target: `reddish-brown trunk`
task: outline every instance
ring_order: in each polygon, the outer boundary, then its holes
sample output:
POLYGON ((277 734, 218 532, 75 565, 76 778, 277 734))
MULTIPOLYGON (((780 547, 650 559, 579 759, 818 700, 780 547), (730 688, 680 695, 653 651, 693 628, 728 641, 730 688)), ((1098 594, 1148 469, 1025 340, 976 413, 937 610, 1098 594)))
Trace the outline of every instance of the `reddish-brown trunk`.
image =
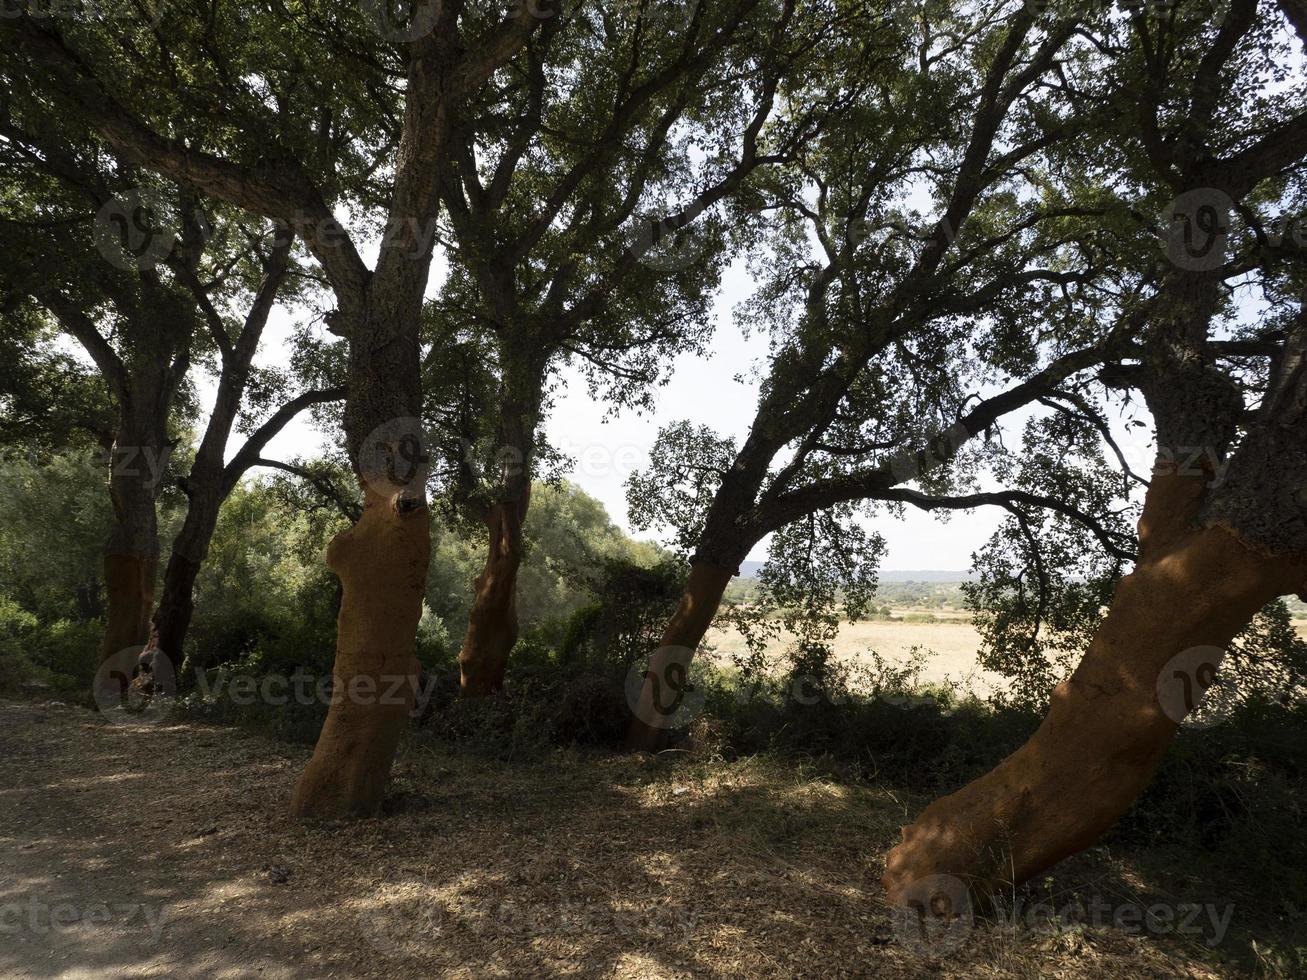
POLYGON ((162 653, 170 660, 175 675, 179 674, 184 653, 184 643, 194 611, 194 587, 202 564, 174 551, 166 566, 159 604, 152 616, 148 648, 162 653))
POLYGON ((329 817, 368 816, 378 812, 396 751, 414 700, 419 671, 414 649, 429 557, 429 512, 425 505, 404 498, 401 493, 387 498, 368 489, 362 518, 356 525, 336 536, 327 549, 327 563, 340 578, 342 590, 331 706, 311 760, 292 796, 292 812, 299 816, 329 817))
MULTIPOLYGON (((1149 491, 1140 528, 1140 556, 1135 570, 1118 584, 1110 610, 1075 672, 1055 690, 1047 717, 1029 741, 988 774, 928 807, 903 833, 903 841, 890 853, 882 882, 892 901, 921 900, 920 883, 958 879, 982 898, 1022 882, 1098 839, 1128 808, 1150 780, 1192 700, 1179 709, 1159 702, 1159 677, 1177 655, 1196 648, 1224 648, 1268 600, 1302 586, 1304 567, 1293 560, 1265 556, 1226 527, 1196 527, 1193 522, 1204 491, 1203 479, 1158 474, 1149 491)), ((1198 691, 1211 677, 1188 678, 1198 691)))
POLYGON ((627 737, 627 749, 633 751, 657 751, 664 746, 669 730, 665 691, 682 689, 694 655, 720 605, 721 599, 735 571, 700 561, 692 565, 677 609, 669 621, 662 635, 659 648, 651 655, 627 737))
POLYGON ((508 659, 519 633, 516 603, 516 582, 522 554, 522 526, 529 500, 525 493, 521 502, 506 502, 495 504, 488 514, 489 541, 485 566, 475 582, 475 593, 464 642, 459 657, 461 673, 460 696, 477 697, 493 694, 503 688, 508 659))
POLYGON ((106 621, 100 652, 101 663, 129 648, 141 648, 148 638, 150 614, 153 605, 155 576, 157 567, 157 560, 128 554, 106 553, 104 560, 104 574, 106 593, 106 621))

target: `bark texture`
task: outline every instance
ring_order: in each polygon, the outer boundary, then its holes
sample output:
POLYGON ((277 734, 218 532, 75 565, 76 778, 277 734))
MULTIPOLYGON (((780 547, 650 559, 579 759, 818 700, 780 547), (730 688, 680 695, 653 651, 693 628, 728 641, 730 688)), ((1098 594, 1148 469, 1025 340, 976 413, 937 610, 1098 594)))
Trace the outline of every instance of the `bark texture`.
POLYGON ((157 559, 135 555, 107 553, 104 558, 104 577, 106 592, 106 622, 101 644, 100 659, 102 663, 126 649, 145 645, 149 632, 150 612, 153 605, 157 559))
POLYGON ((669 682, 686 676, 694 655, 720 605, 724 591, 737 570, 699 561, 692 565, 677 609, 669 621, 662 635, 659 648, 652 654, 627 737, 627 749, 633 751, 659 751, 665 744, 669 730, 657 724, 661 691, 669 686, 669 682))
POLYGON ((520 501, 497 503, 491 507, 487 519, 489 538, 486 562, 475 582, 475 593, 463 646, 459 655, 461 697, 489 696, 503 688, 508 658, 519 634, 516 597, 517 575, 522 555, 522 527, 529 501, 529 494, 520 501))
POLYGON ((415 698, 418 670, 414 647, 429 558, 429 513, 425 504, 409 507, 402 493, 388 496, 368 490, 361 521, 332 540, 327 551, 327 564, 340 578, 342 589, 331 706, 312 758, 295 789, 290 809, 297 816, 343 817, 374 815, 379 809, 395 753, 415 698))
MULTIPOLYGON (((534 450, 546 361, 529 352, 506 346, 503 352, 503 379, 497 426, 498 454, 494 496, 481 515, 488 529, 488 548, 482 572, 478 575, 468 624, 460 654, 460 697, 490 696, 503 688, 508 660, 519 634, 516 597, 517 577, 523 550, 522 530, 530 502, 534 450)), ((476 474, 465 465, 462 473, 469 502, 475 498, 476 474)))
POLYGON ((194 611, 194 589, 213 529, 212 524, 201 541, 198 532, 191 528, 194 503, 192 503, 183 528, 175 541, 165 570, 159 603, 151 620, 147 650, 160 652, 171 662, 175 674, 180 674, 185 642, 194 611))
POLYGON ((106 596, 106 618, 100 653, 101 663, 128 648, 144 646, 148 637, 159 551, 156 505, 158 486, 168 451, 164 430, 167 408, 166 394, 142 406, 139 394, 146 386, 139 382, 121 410, 118 435, 110 455, 108 487, 114 518, 105 546, 104 569, 106 596))
POLYGON ((1196 647, 1225 648, 1256 612, 1275 597, 1302 587, 1305 567, 1293 559, 1269 556, 1228 527, 1194 524, 1206 490, 1204 478, 1171 474, 1156 475, 1140 523, 1140 556, 1135 570, 1118 584, 1109 612, 1076 671, 1055 691, 1047 717, 1029 741, 988 774, 928 807, 903 833, 903 841, 890 853, 882 882, 892 902, 905 900, 914 884, 937 874, 961 878, 980 899, 1022 882, 1095 841, 1126 811, 1153 775, 1181 720, 1167 715, 1158 698, 1159 675, 1176 655, 1196 647))

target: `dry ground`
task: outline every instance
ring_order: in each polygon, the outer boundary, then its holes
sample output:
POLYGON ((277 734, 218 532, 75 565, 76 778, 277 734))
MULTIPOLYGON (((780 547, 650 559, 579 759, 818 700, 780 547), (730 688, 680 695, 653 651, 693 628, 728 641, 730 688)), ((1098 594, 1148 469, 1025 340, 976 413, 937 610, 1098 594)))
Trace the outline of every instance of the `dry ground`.
MULTIPOLYGON (((981 639, 974 627, 964 617, 952 622, 916 623, 875 620, 843 623, 832 646, 837 658, 860 661, 870 649, 891 661, 900 662, 909 660, 915 647, 931 653, 921 676, 922 681, 933 683, 953 682, 983 695, 1003 681, 1000 677, 979 667, 975 658, 981 639)), ((734 630, 715 628, 708 633, 707 641, 721 659, 744 653, 746 645, 742 636, 734 630)), ((768 648, 769 653, 779 652, 792 638, 785 636, 768 648)), ((895 610, 896 614, 910 614, 911 610, 895 610)))
MULTIPOLYGON (((1201 940, 1129 934, 1109 927, 1033 933, 992 922, 920 948, 911 932, 894 928, 875 886, 885 852, 906 814, 922 805, 884 789, 831 785, 796 767, 758 760, 728 762, 682 754, 635 758, 559 752, 549 762, 517 765, 477 760, 414 738, 402 752, 386 817, 347 824, 298 823, 285 816, 289 794, 308 751, 229 729, 179 723, 130 729, 73 706, 0 702, 0 978, 649 977, 1199 977, 1236 975, 1201 940)), ((1065 873, 1075 882, 1119 903, 1146 891, 1123 859, 1100 849, 1065 873)), ((1210 900, 1193 882, 1163 896, 1170 903, 1210 900)))

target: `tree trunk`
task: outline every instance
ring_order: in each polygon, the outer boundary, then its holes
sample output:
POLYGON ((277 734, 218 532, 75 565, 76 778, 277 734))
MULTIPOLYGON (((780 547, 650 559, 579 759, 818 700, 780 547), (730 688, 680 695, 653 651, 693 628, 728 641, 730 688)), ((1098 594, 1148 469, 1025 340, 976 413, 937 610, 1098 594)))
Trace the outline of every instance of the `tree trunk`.
POLYGON ((115 519, 105 546, 104 569, 106 596, 106 618, 100 653, 101 664, 132 648, 137 654, 148 638, 159 550, 156 505, 157 487, 166 453, 161 421, 149 416, 139 421, 124 413, 109 460, 110 470, 108 488, 115 519))
POLYGON ((373 815, 379 810, 394 756, 415 698, 419 670, 414 648, 429 558, 429 513, 424 501, 410 507, 402 492, 388 497, 367 488, 362 519, 335 537, 327 548, 327 563, 340 578, 342 588, 331 706, 311 760, 294 791, 291 810, 297 816, 340 817, 373 815))
POLYGON ((460 671, 460 697, 489 696, 503 688, 508 659, 519 633, 516 598, 517 575, 522 555, 522 526, 529 503, 529 493, 525 491, 521 500, 496 503, 490 508, 487 518, 489 539, 486 563, 475 583, 475 593, 464 642, 459 655, 460 671))
POLYGON ((545 363, 536 356, 510 347, 502 351, 503 387, 498 419, 498 471, 494 498, 483 517, 488 529, 488 548, 482 572, 478 575, 466 633, 460 655, 460 697, 482 697, 503 689, 508 659, 519 634, 516 597, 517 576, 522 556, 522 530, 530 502, 532 465, 545 363))
POLYGON ((173 540, 173 550, 163 574, 163 589, 150 626, 150 637, 146 653, 158 652, 169 659, 175 677, 180 677, 182 662, 186 654, 186 635, 191 626, 191 618, 195 610, 195 582, 209 553, 209 544, 218 525, 218 513, 227 494, 221 485, 221 472, 212 477, 197 465, 191 469, 191 480, 187 481, 190 497, 182 527, 173 540))
POLYGON ((221 502, 217 488, 210 492, 204 492, 192 483, 192 491, 184 523, 173 542, 172 550, 165 571, 159 603, 153 614, 147 650, 160 652, 170 660, 175 676, 180 676, 185 640, 194 611, 193 594, 198 574, 207 554, 215 530, 221 502))
POLYGON ((1135 570, 1118 584, 1110 609, 1076 671, 1055 690, 1047 717, 1029 741, 988 774, 928 807, 903 833, 903 841, 890 853, 882 882, 893 902, 915 895, 914 885, 939 874, 962 880, 980 899, 1020 883, 1097 840, 1129 807, 1150 780, 1186 712, 1192 708, 1226 645, 1269 600, 1302 587, 1304 572, 1301 563, 1257 549, 1226 525, 1195 525, 1207 478, 1155 475, 1140 523, 1140 554, 1135 570), (1183 699, 1159 698, 1159 692, 1182 681, 1193 693, 1183 699), (1174 658, 1202 647, 1203 657, 1174 658))
POLYGON ((155 576, 157 569, 157 559, 143 555, 107 552, 104 558, 104 575, 106 594, 106 621, 101 643, 100 662, 105 662, 125 650, 143 647, 149 634, 150 612, 153 606, 155 576))
POLYGON ((202 563, 174 550, 166 566, 160 600, 153 614, 147 650, 160 652, 169 659, 175 674, 179 674, 184 656, 184 643, 194 611, 193 595, 195 583, 202 563))
POLYGON ((675 710, 666 692, 671 691, 676 698, 680 697, 694 655, 719 607, 726 588, 737 570, 697 560, 691 567, 678 607, 663 632, 659 647, 652 655, 633 711, 634 715, 627 737, 627 749, 633 751, 657 751, 664 747, 675 710))

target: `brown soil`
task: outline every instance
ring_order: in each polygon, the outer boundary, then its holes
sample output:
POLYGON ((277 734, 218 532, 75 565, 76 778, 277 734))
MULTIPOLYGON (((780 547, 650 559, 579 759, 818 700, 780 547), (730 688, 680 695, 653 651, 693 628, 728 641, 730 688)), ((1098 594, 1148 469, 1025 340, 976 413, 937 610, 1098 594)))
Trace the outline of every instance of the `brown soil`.
MULTIPOLYGON (((1110 927, 1034 934, 990 923, 969 931, 936 958, 903 946, 876 886, 886 850, 907 813, 921 805, 882 789, 837 785, 775 762, 562 753, 533 766, 487 762, 412 738, 401 749, 383 818, 323 825, 288 817, 289 794, 308 750, 228 729, 186 724, 134 728, 111 724, 79 707, 0 703, 0 977, 21 978, 625 977, 1201 977, 1234 975, 1197 941, 1129 935, 1110 927), (61 909, 62 928, 48 929, 49 911, 61 909), (107 905, 108 923, 84 919, 107 905), (29 906, 37 902, 37 929, 30 928, 29 906)), ((1082 859, 1075 879, 1118 902, 1141 889, 1129 870, 1104 854, 1082 859)), ((1206 901, 1207 892, 1169 894, 1168 901, 1206 901)))

